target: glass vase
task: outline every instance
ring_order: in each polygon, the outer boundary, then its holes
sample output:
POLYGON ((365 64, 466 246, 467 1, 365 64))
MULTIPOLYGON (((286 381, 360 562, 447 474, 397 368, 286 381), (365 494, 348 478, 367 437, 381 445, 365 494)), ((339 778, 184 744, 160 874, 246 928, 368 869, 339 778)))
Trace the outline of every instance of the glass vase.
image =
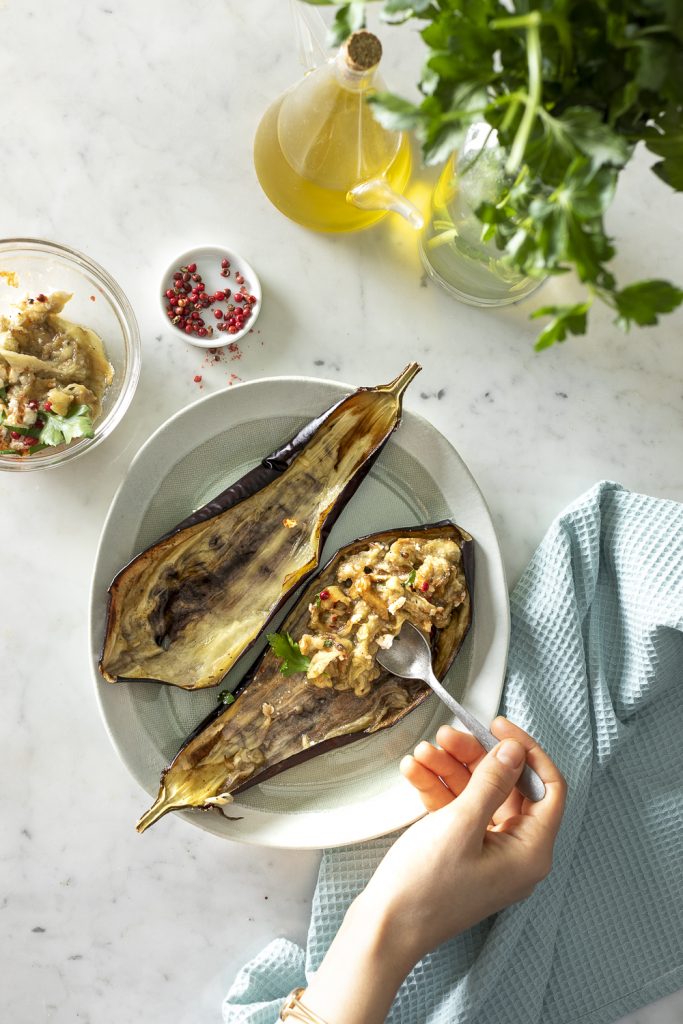
POLYGON ((494 242, 481 240, 482 224, 475 215, 476 209, 482 201, 495 201, 499 196, 505 180, 505 152, 498 143, 496 131, 484 122, 471 125, 460 151, 449 159, 436 185, 432 196, 430 217, 420 239, 420 251, 423 264, 429 276, 460 301, 477 306, 501 306, 519 301, 539 287, 544 279, 527 277, 507 262, 502 251, 497 249, 494 242))

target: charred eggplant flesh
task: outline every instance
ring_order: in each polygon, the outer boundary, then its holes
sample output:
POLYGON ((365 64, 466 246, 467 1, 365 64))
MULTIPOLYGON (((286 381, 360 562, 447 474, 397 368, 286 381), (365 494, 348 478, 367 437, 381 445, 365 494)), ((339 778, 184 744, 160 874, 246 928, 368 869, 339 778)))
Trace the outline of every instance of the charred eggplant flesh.
POLYGON ((283 603, 317 568, 324 541, 340 512, 358 487, 401 418, 403 393, 420 368, 413 362, 390 384, 355 391, 308 424, 289 442, 135 558, 119 572, 110 586, 105 641, 99 669, 108 681, 147 680, 167 683, 190 690, 216 685, 236 661, 251 646, 283 603))

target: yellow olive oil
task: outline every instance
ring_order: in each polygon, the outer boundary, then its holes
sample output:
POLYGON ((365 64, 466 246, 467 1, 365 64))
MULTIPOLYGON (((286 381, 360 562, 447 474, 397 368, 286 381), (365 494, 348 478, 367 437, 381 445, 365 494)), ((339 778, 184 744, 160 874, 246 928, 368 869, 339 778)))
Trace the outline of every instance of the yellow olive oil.
POLYGON ((388 131, 377 122, 366 99, 377 84, 375 72, 381 49, 375 37, 371 37, 369 57, 367 39, 361 39, 355 50, 353 44, 361 36, 369 37, 370 33, 356 33, 351 39, 351 49, 342 48, 337 57, 312 71, 267 109, 257 129, 254 146, 254 161, 259 183, 270 200, 284 215, 309 228, 331 232, 356 231, 373 225, 388 213, 388 206, 381 207, 381 197, 373 210, 354 205, 351 190, 366 183, 380 187, 372 190, 371 200, 390 191, 400 196, 408 183, 411 170, 411 150, 406 134, 388 131), (366 56, 368 67, 361 64, 366 56))

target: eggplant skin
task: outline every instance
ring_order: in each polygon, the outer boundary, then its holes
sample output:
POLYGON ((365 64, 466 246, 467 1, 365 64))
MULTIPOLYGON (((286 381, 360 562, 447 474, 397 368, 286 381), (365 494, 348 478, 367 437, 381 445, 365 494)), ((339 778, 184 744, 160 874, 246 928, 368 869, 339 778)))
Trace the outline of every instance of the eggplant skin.
POLYGON ((117 575, 110 586, 104 645, 99 667, 107 681, 138 680, 162 682, 189 690, 215 686, 259 637, 270 619, 318 566, 324 542, 338 516, 358 488, 401 418, 403 393, 421 367, 413 362, 390 384, 356 390, 306 425, 294 438, 132 560, 117 575))
MULTIPOLYGON (((267 647, 234 692, 235 701, 227 707, 220 705, 191 734, 162 776, 157 800, 136 825, 141 833, 171 810, 220 808, 241 792, 311 758, 393 726, 421 704, 432 691, 420 680, 402 680, 383 669, 367 695, 359 698, 352 690, 320 689, 310 684, 304 673, 282 676, 279 659, 267 647)), ((435 630, 432 638, 433 666, 438 679, 445 677, 471 626, 474 579, 474 543, 470 535, 447 519, 434 524, 383 531, 358 540, 340 549, 306 588, 279 628, 297 638, 307 629, 309 606, 322 589, 333 584, 339 564, 374 541, 392 543, 402 537, 455 540, 460 549, 466 594, 445 628, 435 630)))

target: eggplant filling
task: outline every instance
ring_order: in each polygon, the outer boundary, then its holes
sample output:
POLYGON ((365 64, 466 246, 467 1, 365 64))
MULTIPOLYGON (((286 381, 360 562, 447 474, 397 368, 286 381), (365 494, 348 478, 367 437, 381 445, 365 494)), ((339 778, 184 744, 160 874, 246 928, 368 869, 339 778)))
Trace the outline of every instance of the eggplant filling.
POLYGON ((341 563, 336 574, 336 583, 322 590, 309 608, 310 631, 303 634, 299 642, 300 653, 310 659, 306 674, 309 683, 317 687, 353 691, 359 698, 370 692, 372 684, 381 674, 374 658, 379 648, 388 648, 407 619, 429 637, 433 628, 444 628, 449 622, 454 609, 466 599, 467 591, 459 546, 453 540, 444 538, 425 540, 403 537, 391 544, 375 543, 341 563))

